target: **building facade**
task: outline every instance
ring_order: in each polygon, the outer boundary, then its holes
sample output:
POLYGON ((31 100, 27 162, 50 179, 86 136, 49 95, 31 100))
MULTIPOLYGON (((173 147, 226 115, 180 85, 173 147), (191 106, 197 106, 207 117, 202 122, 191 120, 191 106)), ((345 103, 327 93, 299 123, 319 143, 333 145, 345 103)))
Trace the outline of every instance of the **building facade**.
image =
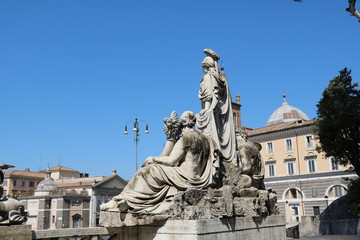
POLYGON ((302 112, 298 109, 291 106, 284 100, 283 105, 275 111, 269 119, 266 127, 246 131, 248 132, 249 140, 262 144, 261 154, 265 164, 265 184, 267 188, 271 188, 277 193, 280 212, 286 215, 287 222, 296 221, 300 221, 303 216, 314 217, 318 215, 333 201, 347 193, 347 183, 346 179, 358 176, 347 167, 341 166, 334 157, 325 158, 325 154, 317 151, 316 147, 319 143, 314 133, 313 128, 315 120, 311 120, 302 112))
POLYGON ((19 195, 19 199, 24 204, 25 208, 29 213, 27 224, 31 225, 33 230, 53 229, 64 228, 75 228, 94 227, 98 226, 99 215, 100 209, 100 205, 108 201, 114 196, 120 194, 127 182, 116 174, 115 169, 110 176, 88 176, 88 174, 82 174, 75 170, 61 166, 57 166, 40 172, 47 174, 44 180, 37 184, 36 189, 32 191, 33 195, 27 194, 19 195))
POLYGON ((23 171, 19 170, 13 170, 3 171, 4 173, 4 180, 3 185, 4 191, 3 196, 8 195, 17 197, 18 196, 22 196, 26 195, 30 196, 33 195, 35 190, 38 185, 45 177, 45 173, 41 172, 31 172, 29 168, 28 168, 23 171))

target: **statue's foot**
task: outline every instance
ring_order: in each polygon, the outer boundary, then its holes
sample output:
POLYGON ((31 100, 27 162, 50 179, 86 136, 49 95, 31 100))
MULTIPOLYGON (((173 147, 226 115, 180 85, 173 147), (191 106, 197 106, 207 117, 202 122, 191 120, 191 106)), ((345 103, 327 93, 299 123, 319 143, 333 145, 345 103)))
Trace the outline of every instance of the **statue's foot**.
POLYGON ((121 200, 118 204, 119 209, 122 213, 123 212, 127 211, 130 207, 127 203, 125 199, 121 200))
POLYGON ((103 211, 107 211, 109 209, 116 209, 117 207, 117 202, 113 200, 110 200, 110 201, 101 205, 100 206, 100 210, 103 211))

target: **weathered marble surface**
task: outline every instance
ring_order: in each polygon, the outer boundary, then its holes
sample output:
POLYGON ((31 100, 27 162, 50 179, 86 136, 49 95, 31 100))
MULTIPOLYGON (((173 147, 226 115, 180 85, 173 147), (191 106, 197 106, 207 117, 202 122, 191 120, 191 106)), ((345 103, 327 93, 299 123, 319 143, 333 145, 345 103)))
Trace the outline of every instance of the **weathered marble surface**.
POLYGON ((202 105, 202 109, 198 115, 197 113, 197 127, 200 131, 214 139, 221 153, 222 160, 237 162, 236 141, 232 107, 231 104, 232 102, 228 84, 225 74, 220 72, 218 65, 218 61, 220 57, 218 54, 210 49, 205 49, 204 52, 207 55, 202 62, 201 62, 204 74, 200 82, 200 89, 198 95, 202 105))
POLYGON ((140 169, 135 174, 121 193, 106 204, 101 205, 100 225, 110 227, 148 225, 160 220, 206 220, 239 217, 264 217, 278 214, 276 194, 266 190, 263 183, 264 173, 264 164, 260 155, 260 145, 249 141, 241 131, 236 134, 232 117, 231 100, 229 89, 225 75, 219 71, 218 65, 219 55, 209 49, 204 49, 206 56, 202 63, 204 75, 200 85, 199 97, 202 103, 202 111, 197 115, 189 111, 184 112, 178 121, 177 112, 172 113, 170 118, 164 118, 164 129, 167 140, 164 148, 160 156, 147 158, 140 169), (194 128, 195 122, 198 129, 194 128))
POLYGON ((243 178, 247 181, 248 176, 241 174, 239 168, 237 168, 231 163, 224 163, 223 168, 225 170, 222 178, 223 186, 218 188, 196 189, 190 188, 184 191, 179 191, 171 201, 167 210, 159 214, 148 213, 144 212, 120 212, 119 210, 103 211, 100 214, 100 226, 113 227, 131 226, 151 224, 155 221, 168 219, 171 220, 195 220, 218 219, 229 217, 265 217, 271 215, 278 215, 279 213, 276 205, 277 199, 275 194, 267 190, 260 190, 253 187, 248 187, 244 188, 243 178))
POLYGON ((7 240, 31 240, 32 238, 31 225, 0 225, 0 239, 7 240))
POLYGON ((110 228, 121 232, 118 236, 117 240, 167 240, 171 239, 182 240, 215 240, 246 239, 269 240, 285 240, 285 220, 283 216, 270 216, 266 217, 228 217, 220 219, 196 220, 170 220, 164 221, 160 220, 148 225, 140 225, 132 227, 114 228, 110 228))
POLYGON ((168 210, 171 206, 171 200, 178 191, 184 191, 191 188, 200 189, 205 189, 217 183, 216 177, 219 170, 219 159, 216 153, 216 145, 211 138, 194 129, 196 119, 194 113, 187 111, 182 114, 180 120, 182 131, 182 135, 171 150, 169 155, 163 155, 147 158, 142 167, 135 174, 121 193, 113 198, 110 202, 101 206, 102 210, 112 209, 117 207, 122 211, 130 210, 136 213, 148 213, 159 214, 168 210))

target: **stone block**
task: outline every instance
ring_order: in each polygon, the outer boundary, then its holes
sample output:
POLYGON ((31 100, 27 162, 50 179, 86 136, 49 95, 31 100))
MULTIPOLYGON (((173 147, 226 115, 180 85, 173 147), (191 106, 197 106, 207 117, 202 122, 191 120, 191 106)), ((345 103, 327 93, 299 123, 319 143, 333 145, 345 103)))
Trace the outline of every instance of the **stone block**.
POLYGON ((32 238, 32 236, 31 225, 0 225, 0 239, 13 240, 31 240, 32 238))
POLYGON ((257 217, 261 216, 265 216, 269 213, 268 212, 266 205, 266 201, 264 199, 256 197, 240 197, 242 198, 235 197, 233 203, 234 201, 234 212, 236 216, 257 217))
POLYGON ((165 220, 170 216, 166 215, 157 215, 139 214, 125 213, 118 211, 101 211, 100 214, 100 220, 99 225, 105 227, 120 227, 127 226, 148 225, 153 223, 156 221, 161 221, 165 220))
POLYGON ((249 187, 251 188, 244 188, 240 190, 240 197, 257 197, 259 194, 259 190, 253 187, 249 187))
POLYGON ((285 219, 281 216, 269 216, 256 218, 248 217, 237 217, 217 219, 197 220, 169 220, 165 221, 160 224, 153 224, 145 226, 129 227, 125 227, 121 228, 123 232, 118 238, 117 240, 165 240, 173 239, 180 240, 211 240, 215 239, 219 240, 240 239, 274 240, 285 240, 285 219))

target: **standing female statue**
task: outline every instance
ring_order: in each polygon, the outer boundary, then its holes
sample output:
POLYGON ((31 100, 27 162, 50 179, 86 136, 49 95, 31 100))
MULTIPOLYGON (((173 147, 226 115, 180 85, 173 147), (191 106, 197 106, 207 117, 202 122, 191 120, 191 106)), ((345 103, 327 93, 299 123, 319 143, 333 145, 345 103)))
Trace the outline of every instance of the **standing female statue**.
POLYGON ((200 89, 198 95, 202 105, 202 109, 198 115, 197 113, 197 128, 202 132, 215 140, 222 155, 223 160, 230 161, 237 161, 236 144, 236 140, 230 93, 227 80, 225 74, 219 73, 218 62, 220 58, 218 54, 208 48, 203 51, 207 55, 201 63, 203 69, 204 75, 200 82, 200 89))

